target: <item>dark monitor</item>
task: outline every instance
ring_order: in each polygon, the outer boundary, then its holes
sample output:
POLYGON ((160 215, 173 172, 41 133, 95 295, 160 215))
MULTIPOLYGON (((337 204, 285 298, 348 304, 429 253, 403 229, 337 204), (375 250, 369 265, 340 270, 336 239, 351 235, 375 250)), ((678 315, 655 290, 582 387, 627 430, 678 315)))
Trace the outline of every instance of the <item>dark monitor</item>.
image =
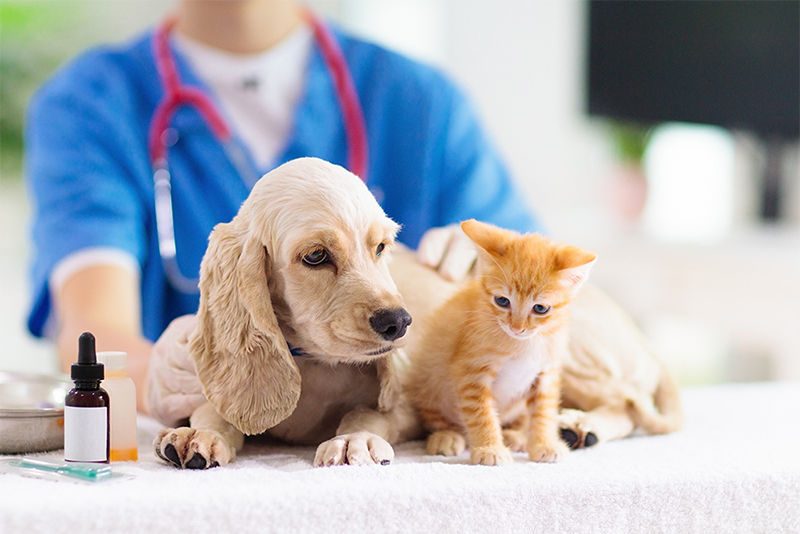
POLYGON ((732 129, 749 131, 765 138, 797 139, 800 134, 800 0, 677 0, 665 1, 641 0, 590 0, 589 38, 588 110, 591 115, 641 123, 676 121, 718 125, 732 129))
POLYGON ((766 161, 760 183, 760 217, 767 221, 779 221, 784 215, 783 202, 786 178, 781 171, 783 144, 800 138, 800 0, 589 0, 588 109, 590 115, 643 124, 652 124, 670 121, 710 124, 753 133, 766 141, 766 161))

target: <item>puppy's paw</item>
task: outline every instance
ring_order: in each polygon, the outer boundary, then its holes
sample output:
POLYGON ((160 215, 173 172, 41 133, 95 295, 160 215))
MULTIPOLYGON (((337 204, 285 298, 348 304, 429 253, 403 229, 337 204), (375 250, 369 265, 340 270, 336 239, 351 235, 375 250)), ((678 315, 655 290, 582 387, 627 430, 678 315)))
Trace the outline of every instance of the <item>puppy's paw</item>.
POLYGON ((427 440, 426 450, 428 455, 433 455, 456 456, 465 450, 466 446, 465 438, 460 433, 450 430, 442 430, 434 433, 429 436, 427 440))
POLYGON ((477 447, 472 449, 470 459, 471 463, 477 465, 485 465, 489 466, 510 464, 514 461, 510 450, 504 446, 500 446, 498 447, 477 447))
POLYGON ((522 431, 510 429, 506 429, 502 431, 504 444, 513 452, 523 452, 526 450, 527 440, 527 436, 522 431))
POLYGON ((529 457, 531 461, 538 462, 554 463, 565 459, 569 452, 568 446, 558 438, 547 441, 543 441, 537 440, 529 443, 527 448, 529 457))
POLYGON ((558 417, 561 439, 573 450, 581 448, 587 448, 596 445, 599 441, 597 434, 593 432, 591 426, 588 422, 586 412, 580 410, 570 409, 562 409, 559 413, 558 417))
POLYGON ((204 469, 226 465, 235 458, 235 449, 218 433, 214 431, 183 427, 175 429, 165 429, 160 431, 153 443, 155 454, 166 462, 180 468, 193 469, 204 469))
POLYGON ((369 465, 373 464, 388 465, 394 458, 394 451, 390 444, 378 435, 365 431, 337 436, 321 444, 317 449, 314 461, 314 467, 342 465, 346 464, 353 465, 369 465))

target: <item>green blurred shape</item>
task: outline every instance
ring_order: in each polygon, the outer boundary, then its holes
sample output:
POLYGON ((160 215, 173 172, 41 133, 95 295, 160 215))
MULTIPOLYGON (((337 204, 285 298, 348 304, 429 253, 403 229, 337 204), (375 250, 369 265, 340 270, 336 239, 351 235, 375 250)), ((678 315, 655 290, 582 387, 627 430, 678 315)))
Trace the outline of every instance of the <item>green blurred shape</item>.
POLYGON ((653 127, 653 125, 646 125, 634 123, 621 122, 613 123, 612 130, 612 134, 618 157, 624 162, 636 164, 640 164, 648 144, 653 127))
POLYGON ((64 41, 74 30, 76 15, 81 9, 81 2, 58 0, 1 0, 0 5, 0 180, 21 176, 24 110, 32 93, 67 56, 69 47, 64 46, 64 41))

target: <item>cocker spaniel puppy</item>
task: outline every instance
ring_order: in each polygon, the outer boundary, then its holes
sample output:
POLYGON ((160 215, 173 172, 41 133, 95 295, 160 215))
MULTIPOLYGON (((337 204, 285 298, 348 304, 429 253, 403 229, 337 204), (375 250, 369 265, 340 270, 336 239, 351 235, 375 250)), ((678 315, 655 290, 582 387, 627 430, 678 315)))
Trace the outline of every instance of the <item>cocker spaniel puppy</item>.
POLYGON ((153 444, 158 457, 182 468, 207 468, 233 461, 245 435, 266 433, 287 443, 319 445, 315 465, 387 463, 393 459, 392 441, 410 437, 419 431, 410 409, 404 408, 394 363, 411 318, 390 275, 386 256, 393 247, 398 225, 388 218, 360 179, 344 169, 315 158, 302 158, 287 163, 261 178, 233 220, 214 227, 200 270, 201 301, 197 315, 176 319, 156 343, 149 373, 149 401, 152 414, 170 428, 161 432, 153 444))

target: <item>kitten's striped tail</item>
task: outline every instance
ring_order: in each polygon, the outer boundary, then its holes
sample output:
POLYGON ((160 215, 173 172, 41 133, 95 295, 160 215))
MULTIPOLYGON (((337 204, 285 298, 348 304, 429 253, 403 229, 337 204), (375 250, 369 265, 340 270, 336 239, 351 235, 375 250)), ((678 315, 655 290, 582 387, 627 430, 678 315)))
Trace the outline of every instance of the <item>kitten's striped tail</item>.
POLYGON ((683 423, 683 416, 678 387, 667 368, 661 363, 662 367, 659 384, 652 399, 630 398, 629 403, 631 416, 636 426, 651 434, 665 434, 679 430, 683 423))

